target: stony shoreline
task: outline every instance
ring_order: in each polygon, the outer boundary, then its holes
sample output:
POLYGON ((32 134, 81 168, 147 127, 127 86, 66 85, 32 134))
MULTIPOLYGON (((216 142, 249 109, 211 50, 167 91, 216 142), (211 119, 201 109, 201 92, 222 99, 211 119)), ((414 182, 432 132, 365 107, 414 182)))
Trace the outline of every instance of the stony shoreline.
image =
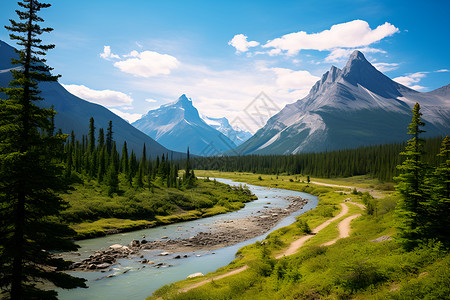
MULTIPOLYGON (((116 245, 112 245, 108 249, 97 251, 87 259, 73 264, 71 269, 78 271, 92 271, 106 269, 117 263, 117 259, 137 257, 142 258, 142 263, 154 263, 143 258, 141 251, 146 250, 154 250, 158 249, 163 251, 160 255, 164 256, 170 254, 169 252, 179 252, 183 253, 201 250, 213 250, 233 245, 261 235, 267 232, 272 228, 280 221, 292 213, 302 208, 309 201, 300 197, 285 197, 291 203, 285 208, 271 208, 267 206, 256 215, 243 219, 239 219, 217 222, 215 224, 215 229, 211 232, 201 232, 194 236, 186 239, 169 239, 154 241, 140 240, 132 240, 128 246, 116 245)), ((176 259, 181 257, 181 255, 173 257, 176 259)))

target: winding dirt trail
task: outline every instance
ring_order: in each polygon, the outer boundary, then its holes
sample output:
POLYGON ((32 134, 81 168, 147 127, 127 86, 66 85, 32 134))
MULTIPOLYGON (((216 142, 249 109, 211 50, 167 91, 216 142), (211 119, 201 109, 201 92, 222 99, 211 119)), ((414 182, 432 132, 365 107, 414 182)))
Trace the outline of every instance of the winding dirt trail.
MULTIPOLYGON (((276 256, 276 260, 284 256, 288 256, 296 253, 305 243, 309 239, 333 222, 346 215, 349 211, 349 207, 344 203, 340 203, 342 209, 340 213, 334 217, 324 222, 312 230, 313 234, 309 235, 303 236, 291 243, 287 249, 280 254, 276 256)), ((355 214, 344 219, 338 224, 339 236, 332 240, 321 245, 322 246, 326 246, 334 244, 338 240, 342 238, 349 237, 351 229, 350 222, 362 215, 360 214, 355 214)), ((218 280, 223 278, 237 274, 246 270, 249 266, 245 265, 243 267, 230 271, 221 275, 206 279, 192 285, 179 290, 179 293, 184 293, 192 289, 199 287, 208 283, 214 280, 218 280)), ((359 207, 362 209, 366 209, 364 205, 356 202, 349 201, 346 203, 350 203, 359 207)))
POLYGON ((338 225, 339 235, 338 237, 332 240, 322 244, 321 246, 328 246, 333 244, 337 242, 338 239, 349 237, 350 235, 351 228, 350 224, 352 220, 361 216, 361 214, 357 214, 350 216, 341 221, 338 225))
POLYGON ((304 244, 304 243, 330 224, 348 213, 349 209, 347 205, 344 203, 340 203, 342 209, 340 213, 334 217, 326 221, 315 228, 312 231, 313 234, 303 236, 300 238, 291 243, 287 249, 276 257, 278 259, 284 256, 288 256, 296 253, 300 247, 301 248, 304 244))
POLYGON ((243 267, 233 270, 224 274, 213 277, 202 281, 187 287, 183 289, 179 290, 179 293, 184 293, 190 290, 198 287, 210 282, 214 280, 218 280, 226 277, 234 275, 246 270, 248 267, 249 266, 245 265, 243 267))

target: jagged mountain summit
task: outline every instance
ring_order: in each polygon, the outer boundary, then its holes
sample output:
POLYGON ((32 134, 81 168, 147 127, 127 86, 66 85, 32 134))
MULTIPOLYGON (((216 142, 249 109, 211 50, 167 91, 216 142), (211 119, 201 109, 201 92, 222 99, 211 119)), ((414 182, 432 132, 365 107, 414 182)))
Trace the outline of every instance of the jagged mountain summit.
MULTIPOLYGON (((46 99, 38 104, 49 108, 52 104, 57 112, 55 119, 55 125, 57 129, 61 128, 64 133, 69 133, 73 130, 75 132, 76 138, 81 140, 81 135, 88 135, 89 122, 90 116, 94 117, 95 125, 97 129, 102 127, 106 130, 109 120, 112 120, 114 136, 118 150, 121 151, 123 143, 126 139, 130 153, 132 148, 137 156, 141 156, 144 143, 146 144, 147 153, 153 157, 160 156, 165 153, 170 153, 172 152, 155 141, 103 106, 89 102, 75 96, 67 91, 62 85, 57 82, 42 82, 38 85, 41 92, 40 96, 46 99)), ((10 69, 15 67, 11 65, 11 58, 17 58, 14 48, 0 40, 0 87, 7 87, 12 78, 10 69)), ((185 154, 179 153, 173 153, 173 157, 181 157, 185 154)), ((6 96, 0 94, 0 98, 6 96)))
POLYGON ((426 123, 426 136, 434 136, 450 134, 450 85, 445 86, 427 93, 421 93, 395 82, 372 66, 360 51, 354 51, 350 57, 346 65, 342 70, 333 66, 311 89, 308 95, 304 98, 286 106, 277 114, 268 120, 265 126, 246 142, 233 150, 230 154, 293 154, 303 152, 315 152, 357 147, 360 146, 405 141, 406 137, 407 127, 412 118, 411 110, 417 101, 422 107, 423 118, 426 123))
POLYGON ((230 124, 228 119, 224 117, 220 118, 214 118, 210 117, 200 114, 200 116, 208 125, 222 133, 226 136, 238 146, 250 138, 253 135, 248 131, 238 127, 234 127, 230 124))
POLYGON ((139 120, 131 124, 166 147, 179 151, 185 151, 189 147, 190 153, 203 156, 216 155, 234 148, 236 144, 221 132, 210 126, 201 118, 197 109, 193 106, 192 101, 183 94, 177 101, 167 104, 161 106, 157 109, 151 110, 139 120))

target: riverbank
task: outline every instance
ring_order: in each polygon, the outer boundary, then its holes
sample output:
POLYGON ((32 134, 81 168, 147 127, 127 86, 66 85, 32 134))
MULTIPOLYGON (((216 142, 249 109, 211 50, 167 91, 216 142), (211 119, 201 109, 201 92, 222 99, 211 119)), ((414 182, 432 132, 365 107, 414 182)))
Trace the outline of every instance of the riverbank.
MULTIPOLYGON (((198 251, 214 250, 230 246, 253 238, 261 235, 265 233, 275 226, 278 222, 294 212, 304 207, 309 201, 300 197, 286 197, 290 204, 284 208, 271 208, 267 206, 260 211, 256 211, 254 216, 243 219, 216 221, 212 232, 200 232, 194 236, 183 239, 173 239, 165 238, 161 240, 152 241, 142 240, 133 240, 127 245, 114 245, 106 249, 97 251, 88 258, 76 263, 72 264, 72 270, 81 271, 90 271, 109 268, 116 264, 118 259, 135 257, 141 258, 144 265, 150 261, 141 257, 144 250, 152 250, 159 249, 164 256, 174 252, 179 253, 184 253, 198 251)), ((181 254, 174 257, 181 258, 181 254)))
POLYGON ((71 190, 60 196, 69 204, 69 208, 61 215, 61 221, 69 223, 72 229, 76 232, 75 239, 81 240, 147 228, 203 218, 238 210, 244 207, 246 203, 256 199, 244 186, 231 186, 206 179, 197 179, 195 186, 188 188, 184 187, 179 189, 166 187, 162 185, 154 185, 151 189, 130 187, 121 177, 121 192, 110 197, 96 181, 89 181, 82 184, 75 184, 71 190))
MULTIPOLYGON (((365 193, 353 193, 347 194, 340 190, 321 193, 318 207, 298 217, 296 223, 279 229, 271 233, 266 239, 242 248, 237 252, 236 259, 228 265, 204 276, 188 279, 165 286, 154 293, 149 299, 296 299, 392 299, 417 298, 444 299, 448 297, 450 277, 448 270, 450 266, 450 256, 441 244, 431 242, 410 252, 404 251, 393 238, 396 233, 394 219, 396 203, 399 199, 396 195, 372 199, 365 193), (364 201, 370 201, 375 210, 362 210, 364 201), (316 234, 309 235, 303 231, 304 224, 308 224, 316 234)), ((276 184, 275 180, 256 174, 249 174, 248 177, 257 182, 276 184)), ((287 180, 284 184, 304 190, 306 184, 287 180)), ((246 181, 242 175, 228 174, 229 177, 238 177, 240 181, 246 181)), ((313 184, 308 185, 313 188, 321 189, 313 184)), ((348 186, 354 186, 349 179, 348 186)))

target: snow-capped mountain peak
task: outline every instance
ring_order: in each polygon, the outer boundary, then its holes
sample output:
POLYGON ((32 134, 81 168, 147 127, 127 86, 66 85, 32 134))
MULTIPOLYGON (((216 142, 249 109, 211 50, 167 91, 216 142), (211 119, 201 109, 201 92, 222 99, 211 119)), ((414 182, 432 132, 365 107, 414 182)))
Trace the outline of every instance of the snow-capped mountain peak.
POLYGON ((201 114, 200 116, 208 125, 222 133, 226 136, 237 145, 241 144, 250 138, 253 135, 248 131, 244 130, 238 127, 233 127, 230 123, 228 119, 224 117, 220 118, 212 118, 201 114))
POLYGON ((217 155, 233 148, 237 145, 219 130, 209 125, 201 118, 197 108, 193 105, 193 101, 184 94, 179 97, 177 101, 167 104, 161 106, 157 109, 149 111, 142 118, 131 124, 164 145, 168 145, 172 149, 178 149, 185 152, 188 146, 191 153, 204 156, 211 155, 217 155))
POLYGON ((411 110, 415 103, 419 102, 422 108, 423 118, 427 124, 426 130, 428 135, 446 135, 450 133, 450 85, 425 93, 417 92, 390 79, 369 63, 361 52, 355 50, 351 55, 346 65, 342 70, 334 66, 317 81, 306 97, 283 108, 279 113, 275 115, 250 139, 235 149, 232 153, 249 154, 287 154, 311 151, 322 151, 368 145, 404 141, 406 137, 406 128, 411 119, 411 110))

